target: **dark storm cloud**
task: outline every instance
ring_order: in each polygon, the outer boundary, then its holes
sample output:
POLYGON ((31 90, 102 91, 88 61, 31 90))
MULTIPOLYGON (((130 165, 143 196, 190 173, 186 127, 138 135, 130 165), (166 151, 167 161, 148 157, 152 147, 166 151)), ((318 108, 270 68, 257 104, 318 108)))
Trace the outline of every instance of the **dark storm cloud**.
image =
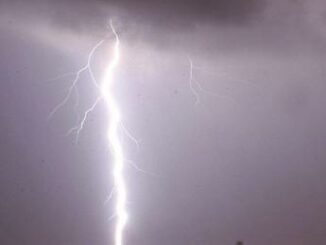
POLYGON ((134 1, 127 0, 117 1, 107 1, 103 0, 104 3, 112 4, 126 11, 137 18, 150 23, 171 27, 179 25, 185 27, 201 22, 205 22, 219 24, 224 24, 228 23, 233 24, 239 24, 241 25, 252 19, 255 14, 262 8, 262 1, 252 0, 244 0, 240 1, 236 0, 202 0, 204 1, 196 0, 179 0, 171 2, 172 1, 157 1, 159 0, 152 1, 148 0, 134 1))
MULTIPOLYGON (((147 0, 135 1, 124 0, 120 1, 106 0, 89 1, 85 0, 57 1, 50 1, 32 0, 28 2, 22 1, 7 1, 1 2, 0 17, 5 14, 6 20, 1 23, 4 27, 14 29, 18 26, 26 32, 31 33, 48 42, 68 44, 75 41, 67 39, 68 34, 72 39, 83 41, 86 35, 93 41, 108 35, 106 27, 109 18, 113 18, 117 24, 119 32, 131 43, 141 40, 149 44, 162 47, 177 46, 188 46, 205 44, 207 49, 214 49, 207 46, 212 45, 215 50, 217 42, 223 49, 229 45, 233 48, 242 48, 244 44, 249 48, 268 49, 279 49, 284 39, 294 39, 294 43, 304 42, 308 35, 297 37, 292 33, 313 29, 317 32, 323 33, 324 22, 321 17, 325 5, 319 0, 315 0, 308 3, 301 1, 286 0, 282 1, 255 0, 231 1, 224 0, 216 1, 211 0, 195 1, 177 0, 172 3, 165 1, 151 1, 147 0), (199 38, 205 34, 205 39, 199 38), (234 45, 234 43, 241 43, 241 45, 234 45), (228 41, 234 38, 233 42, 228 41)), ((288 42, 280 48, 286 50, 295 46, 288 42)))
POLYGON ((228 1, 224 0, 216 1, 207 0, 203 1, 193 1, 179 0, 172 3, 165 1, 151 1, 147 0, 137 1, 128 1, 100 0, 94 1, 82 0, 60 1, 50 1, 32 0, 28 2, 22 1, 12 1, 6 0, 1 3, 0 16, 1 20, 0 26, 18 32, 31 35, 35 39, 57 47, 66 51, 72 48, 70 44, 85 43, 93 42, 110 34, 106 28, 109 18, 113 18, 117 24, 117 29, 129 43, 143 42, 158 47, 168 47, 172 44, 178 46, 178 43, 186 43, 183 36, 177 37, 181 33, 198 32, 196 28, 205 25, 214 26, 214 28, 237 27, 246 27, 261 14, 265 7, 265 1, 249 0, 238 1, 234 0, 228 1), (173 40, 176 36, 178 40, 173 40))
POLYGON ((143 21, 150 24, 154 24, 159 26, 180 27, 187 27, 202 22, 218 24, 233 24, 242 25, 248 22, 258 13, 263 9, 264 1, 252 0, 244 0, 240 1, 236 0, 179 0, 175 1, 143 0, 138 1, 128 0, 101 0, 93 1, 81 0, 73 0, 69 2, 65 1, 48 2, 60 10, 57 17, 70 18, 78 15, 82 15, 86 18, 98 18, 98 8, 108 7, 106 9, 114 8, 119 11, 121 15, 127 15, 134 21, 143 21))
POLYGON ((186 1, 188 0, 166 1, 157 1, 143 0, 139 1, 125 0, 120 1, 110 0, 100 0, 94 1, 82 0, 60 1, 47 1, 33 0, 28 2, 22 1, 7 1, 1 3, 3 10, 14 10, 15 14, 21 15, 27 18, 40 18, 51 22, 65 28, 72 29, 75 31, 94 28, 100 23, 104 23, 109 17, 116 17, 130 23, 140 23, 160 28, 165 27, 174 30, 182 31, 199 24, 204 23, 222 25, 228 24, 233 25, 244 25, 248 23, 264 9, 265 1, 251 0, 244 0, 240 1, 236 0, 206 0, 202 1, 198 0, 186 1))

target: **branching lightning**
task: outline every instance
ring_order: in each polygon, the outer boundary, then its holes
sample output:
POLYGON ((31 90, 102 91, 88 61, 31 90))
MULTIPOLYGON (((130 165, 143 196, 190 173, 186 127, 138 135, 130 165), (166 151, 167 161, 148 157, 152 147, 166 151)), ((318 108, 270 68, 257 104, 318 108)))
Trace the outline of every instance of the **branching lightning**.
MULTIPOLYGON (((93 83, 99 91, 99 95, 93 104, 85 112, 78 125, 70 129, 66 134, 76 133, 76 141, 78 141, 79 135, 83 129, 89 115, 101 101, 105 102, 108 113, 107 139, 112 156, 114 185, 110 194, 106 202, 115 196, 115 210, 110 219, 115 218, 116 222, 114 234, 114 245, 123 245, 123 234, 127 219, 126 203, 127 195, 124 173, 124 162, 126 162, 123 152, 119 132, 122 132, 139 147, 139 142, 122 124, 120 111, 117 103, 113 95, 114 73, 120 59, 120 43, 119 36, 111 20, 110 21, 110 27, 115 39, 113 50, 113 57, 107 66, 100 83, 97 82, 91 68, 91 61, 95 52, 104 43, 103 39, 93 47, 89 54, 87 62, 82 68, 75 73, 75 77, 71 84, 65 97, 51 112, 48 118, 50 118, 68 102, 74 91, 76 94, 76 101, 74 108, 78 107, 79 97, 77 87, 81 74, 85 72, 88 72, 93 83)), ((74 73, 68 73, 53 79, 50 79, 53 80, 72 75, 74 73)), ((132 165, 139 171, 143 171, 134 164, 132 165)))
MULTIPOLYGON (((98 87, 98 85, 92 71, 91 66, 91 61, 94 54, 97 49, 103 44, 104 40, 102 40, 96 44, 92 49, 89 54, 87 62, 85 66, 84 66, 79 70, 75 73, 75 77, 70 87, 69 88, 67 93, 65 97, 50 113, 48 117, 49 119, 53 117, 53 115, 57 113, 57 111, 61 108, 67 103, 76 87, 80 79, 80 77, 83 72, 88 71, 90 75, 91 79, 96 87, 98 87)), ((62 76, 55 78, 56 79, 67 75, 71 75, 71 73, 67 73, 62 76)), ((78 91, 77 93, 77 98, 78 96, 78 91)))
MULTIPOLYGON (((137 166, 133 161, 129 160, 124 156, 120 134, 122 133, 132 141, 139 150, 140 145, 139 141, 129 132, 122 122, 121 113, 113 92, 114 88, 114 74, 120 60, 120 38, 111 20, 110 27, 115 39, 113 48, 112 57, 105 70, 102 79, 98 82, 93 73, 91 67, 91 62, 95 53, 104 42, 104 39, 97 43, 91 50, 88 57, 87 62, 81 69, 77 71, 64 99, 53 109, 49 115, 49 119, 62 108, 69 100, 74 92, 76 93, 76 100, 74 107, 76 112, 79 102, 78 83, 82 74, 87 71, 95 87, 99 91, 99 95, 94 102, 84 113, 81 117, 78 125, 70 129, 67 134, 75 133, 77 142, 90 114, 100 102, 104 102, 106 106, 108 114, 108 123, 106 136, 112 158, 114 185, 105 203, 109 202, 114 196, 115 200, 115 205, 114 212, 110 219, 116 219, 114 234, 114 245, 123 245, 123 236, 128 217, 126 208, 127 194, 126 183, 124 173, 125 164, 129 164, 139 172, 155 176, 155 174, 146 171, 137 166)), ((189 68, 189 86, 191 91, 195 98, 196 105, 200 103, 200 92, 216 96, 222 96, 207 90, 194 78, 194 67, 192 59, 188 56, 189 68)), ((74 73, 67 73, 54 79, 72 75, 74 73)))
MULTIPOLYGON (((114 245, 123 245, 123 236, 128 217, 126 208, 127 196, 127 191, 124 173, 126 164, 130 165, 139 172, 154 176, 158 175, 146 171, 137 166, 133 161, 127 159, 124 155, 120 134, 122 133, 136 145, 139 151, 140 143, 127 129, 122 122, 121 113, 113 92, 114 88, 114 74, 120 60, 120 38, 111 20, 110 27, 115 39, 113 48, 112 57, 105 70, 102 79, 98 82, 93 73, 91 66, 92 59, 95 53, 104 42, 104 40, 99 41, 91 50, 88 56, 87 63, 75 73, 67 73, 50 80, 55 80, 67 76, 75 75, 75 76, 63 100, 53 109, 49 115, 49 119, 62 108, 70 99, 75 91, 76 99, 74 109, 76 113, 79 105, 78 83, 82 74, 87 72, 89 75, 94 86, 98 90, 99 94, 93 103, 78 120, 78 125, 70 129, 67 134, 75 133, 77 142, 90 114, 100 102, 104 102, 106 106, 108 115, 108 120, 106 137, 112 158, 113 172, 113 180, 114 184, 110 193, 104 203, 109 202, 114 196, 115 202, 114 212, 108 220, 115 219, 116 223, 114 233, 114 245)), ((194 79, 194 69, 199 69, 194 67, 192 59, 188 56, 189 66, 189 86, 191 91, 195 98, 196 105, 200 103, 200 92, 215 96, 219 95, 205 89, 198 81, 194 79)))
POLYGON ((76 143, 78 142, 80 133, 82 130, 86 122, 89 115, 96 107, 101 100, 103 98, 99 97, 98 97, 90 108, 86 110, 81 121, 78 126, 76 126, 70 129, 67 133, 67 135, 72 134, 70 133, 76 132, 76 143))
POLYGON ((115 213, 117 218, 114 236, 114 241, 115 245, 123 245, 123 232, 127 221, 126 200, 127 194, 125 181, 123 173, 124 169, 124 157, 122 149, 122 145, 120 141, 119 134, 119 127, 121 127, 121 118, 120 111, 118 107, 117 103, 112 93, 113 77, 115 68, 116 68, 119 62, 120 56, 120 42, 119 37, 111 21, 110 22, 110 26, 113 33, 115 37, 115 43, 113 53, 113 58, 107 67, 104 77, 100 86, 102 96, 105 102, 108 109, 109 115, 109 119, 107 135, 109 144, 111 149, 113 159, 113 163, 114 169, 113 168, 114 185, 116 197, 115 213))

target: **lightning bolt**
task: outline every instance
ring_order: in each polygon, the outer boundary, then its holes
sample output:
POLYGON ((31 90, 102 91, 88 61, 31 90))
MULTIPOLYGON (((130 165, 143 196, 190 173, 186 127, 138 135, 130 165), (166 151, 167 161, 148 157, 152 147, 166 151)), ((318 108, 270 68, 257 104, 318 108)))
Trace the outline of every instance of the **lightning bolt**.
MULTIPOLYGON (((94 102, 84 113, 77 126, 70 129, 66 134, 76 133, 76 142, 78 142, 79 137, 90 114, 100 102, 104 102, 107 108, 108 120, 106 136, 111 155, 113 168, 113 187, 105 203, 115 197, 114 212, 110 219, 116 219, 114 231, 114 245, 123 245, 123 236, 128 217, 126 206, 127 198, 127 191, 124 173, 125 165, 128 164, 141 173, 157 176, 140 168, 132 161, 125 158, 120 135, 121 132, 132 141, 139 148, 139 142, 127 129, 123 124, 119 107, 114 95, 114 78, 115 71, 120 61, 120 41, 119 36, 111 20, 110 19, 109 25, 115 39, 113 48, 112 57, 105 70, 102 79, 98 82, 93 73, 91 67, 91 62, 95 53, 104 42, 104 39, 97 43, 91 50, 88 57, 87 62, 84 66, 75 73, 67 73, 50 80, 51 81, 75 74, 75 76, 64 99, 50 112, 49 119, 56 113, 67 103, 74 92, 76 93, 76 101, 73 108, 76 112, 79 103, 78 84, 81 76, 84 72, 88 73, 94 85, 99 92, 98 96, 94 102)), ((189 66, 189 83, 190 89, 194 96, 196 105, 200 103, 200 92, 216 96, 218 95, 203 88, 201 84, 194 78, 194 67, 192 59, 188 56, 189 66)))
MULTIPOLYGON (((91 107, 85 111, 78 125, 70 129, 67 133, 67 135, 76 132, 76 142, 78 141, 79 135, 83 129, 89 115, 101 101, 105 102, 108 114, 107 139, 112 158, 114 186, 106 202, 110 200, 114 196, 116 197, 114 214, 111 217, 116 219, 114 235, 114 245, 123 245, 123 233, 126 225, 127 219, 126 203, 127 197, 126 185, 124 175, 124 166, 127 161, 124 156, 121 142, 119 132, 123 132, 128 138, 136 144, 137 148, 139 148, 139 142, 125 127, 122 122, 120 110, 118 104, 113 95, 114 72, 119 63, 120 57, 120 41, 119 36, 111 20, 109 23, 111 31, 114 35, 115 41, 113 49, 113 58, 108 64, 105 70, 104 75, 100 83, 97 82, 91 68, 91 61, 96 51, 104 42, 104 40, 102 40, 95 45, 90 52, 86 64, 75 73, 67 73, 50 80, 51 81, 75 74, 75 76, 64 99, 51 111, 48 117, 50 119, 55 114, 68 102, 74 91, 76 92, 76 102, 74 106, 75 111, 78 106, 79 100, 79 96, 77 86, 81 76, 85 72, 87 71, 94 85, 99 91, 99 95, 91 107)), ((136 170, 145 172, 130 161, 130 164, 135 167, 136 170)))
POLYGON ((110 27, 115 37, 115 41, 113 53, 113 58, 107 67, 100 87, 101 94, 107 106, 109 118, 108 123, 107 138, 112 153, 113 163, 113 168, 114 186, 116 198, 115 210, 116 220, 116 225, 114 235, 114 241, 115 245, 123 245, 123 233, 127 220, 126 202, 127 194, 124 173, 124 157, 121 142, 119 136, 119 130, 122 126, 121 115, 118 105, 112 93, 112 87, 114 80, 114 71, 118 64, 120 59, 120 41, 111 19, 110 23, 110 27))

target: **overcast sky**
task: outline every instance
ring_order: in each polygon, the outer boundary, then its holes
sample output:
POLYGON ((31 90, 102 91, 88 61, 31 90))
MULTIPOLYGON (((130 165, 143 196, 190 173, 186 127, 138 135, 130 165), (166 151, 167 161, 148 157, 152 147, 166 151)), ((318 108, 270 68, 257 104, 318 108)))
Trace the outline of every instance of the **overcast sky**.
POLYGON ((148 173, 138 171, 126 161, 129 219, 125 234, 125 245, 232 245, 241 240, 250 245, 303 245, 324 244, 326 239, 326 180, 324 176, 326 169, 326 96, 325 72, 326 58, 326 4, 321 0, 306 1, 300 0, 198 0, 152 1, 148 0, 96 1, 87 0, 51 1, 0 0, 0 195, 0 243, 8 245, 98 245, 113 244, 114 219, 109 220, 113 213, 114 200, 104 202, 112 189, 112 166, 105 135, 108 119, 105 104, 100 103, 91 114, 76 145, 74 135, 66 136, 66 132, 78 123, 82 114, 95 101, 97 93, 87 73, 83 73, 78 84, 79 104, 77 108, 75 95, 48 121, 48 115, 64 97, 74 77, 71 73, 87 64, 88 53, 97 42, 104 38, 105 42, 96 52, 91 64, 95 75, 99 80, 106 65, 112 57, 113 36, 108 27, 109 18, 113 20, 121 39, 121 61, 116 71, 115 94, 121 108, 124 125, 140 143, 139 148, 125 136, 123 142, 126 157, 148 173), (204 90, 197 89, 199 104, 189 85, 190 67, 188 56, 194 62, 193 76, 204 90))

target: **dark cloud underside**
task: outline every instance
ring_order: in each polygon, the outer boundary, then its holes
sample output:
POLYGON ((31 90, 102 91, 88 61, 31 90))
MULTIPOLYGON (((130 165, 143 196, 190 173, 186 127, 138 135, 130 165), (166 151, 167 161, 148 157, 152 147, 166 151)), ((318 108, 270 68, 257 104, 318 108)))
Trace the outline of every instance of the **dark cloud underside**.
POLYGON ((222 25, 228 24, 235 25, 241 25, 246 24, 252 20, 256 15, 260 13, 265 5, 265 1, 251 0, 191 0, 163 1, 156 0, 152 1, 148 0, 142 0, 138 1, 130 0, 99 0, 95 1, 83 0, 73 0, 68 2, 61 0, 56 2, 52 1, 45 3, 41 1, 40 4, 47 7, 48 16, 52 16, 54 20, 65 22, 66 25, 77 26, 85 26, 85 23, 93 23, 98 21, 113 14, 115 17, 122 18, 139 23, 143 22, 148 25, 155 26, 159 28, 164 27, 176 29, 188 28, 200 23, 204 23, 222 25), (81 15, 85 17, 82 19, 76 17, 81 15))
POLYGON ((256 0, 244 0, 240 1, 236 0, 202 0, 204 1, 196 0, 181 0, 170 2, 172 1, 157 1, 159 0, 152 1, 148 0, 136 1, 125 0, 119 1, 104 1, 103 2, 114 5, 128 11, 130 13, 140 19, 147 20, 151 22, 156 22, 156 24, 169 25, 173 23, 184 24, 192 24, 198 22, 207 22, 241 24, 251 19, 262 7, 261 0, 260 3, 256 0))

